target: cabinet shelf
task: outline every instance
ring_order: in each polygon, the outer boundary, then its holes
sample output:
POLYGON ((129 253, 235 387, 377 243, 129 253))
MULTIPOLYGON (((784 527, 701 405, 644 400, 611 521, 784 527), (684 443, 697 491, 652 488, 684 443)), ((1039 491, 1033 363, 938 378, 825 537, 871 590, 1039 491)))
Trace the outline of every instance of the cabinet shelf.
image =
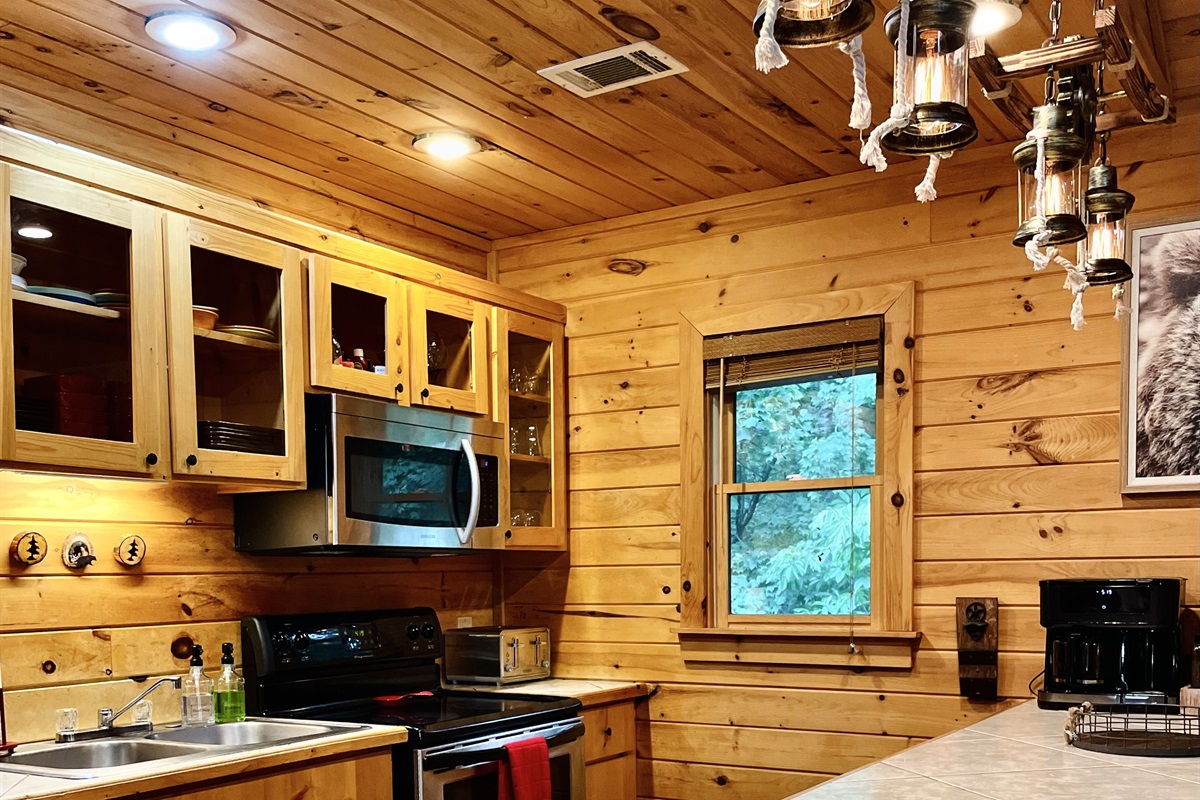
POLYGON ((198 337, 211 340, 250 348, 271 351, 277 351, 281 349, 279 343, 265 341, 203 328, 194 328, 194 334, 198 337))
POLYGON ((552 462, 550 457, 542 456, 533 456, 516 453, 510 453, 510 463, 517 464, 544 465, 549 466, 552 462))
POLYGON ((11 294, 14 302, 21 302, 52 309, 79 314, 96 318, 113 320, 121 318, 121 313, 117 311, 65 300, 48 296, 15 291, 11 294))

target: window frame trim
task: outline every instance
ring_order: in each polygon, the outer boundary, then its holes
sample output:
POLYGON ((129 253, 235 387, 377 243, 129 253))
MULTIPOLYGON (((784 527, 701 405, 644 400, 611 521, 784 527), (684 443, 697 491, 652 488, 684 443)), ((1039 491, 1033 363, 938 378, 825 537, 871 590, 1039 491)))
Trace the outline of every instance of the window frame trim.
MULTIPOLYGON (((681 495, 680 524, 681 568, 680 639, 687 659, 727 661, 729 653, 710 659, 713 639, 726 634, 740 651, 738 661, 746 663, 747 638, 796 637, 800 640, 850 640, 848 626, 814 625, 811 634, 797 631, 794 621, 746 626, 718 626, 715 603, 710 602, 717 584, 712 563, 714 523, 708 470, 709 438, 703 352, 704 337, 873 315, 883 316, 882 443, 877 470, 881 477, 879 537, 872 536, 873 560, 877 560, 878 572, 873 574, 872 612, 868 626, 855 626, 855 639, 917 643, 920 635, 913 630, 913 363, 915 284, 907 281, 757 303, 681 311, 679 318, 680 352, 681 495), (705 645, 689 652, 689 643, 705 645)), ((834 658, 834 662, 855 666, 872 665, 868 646, 863 653, 834 658)), ((813 663, 797 652, 793 663, 813 663)), ((829 653, 822 650, 821 663, 829 665, 829 653)), ((890 655, 885 666, 898 666, 890 655)), ((769 662, 780 663, 777 654, 769 662)))

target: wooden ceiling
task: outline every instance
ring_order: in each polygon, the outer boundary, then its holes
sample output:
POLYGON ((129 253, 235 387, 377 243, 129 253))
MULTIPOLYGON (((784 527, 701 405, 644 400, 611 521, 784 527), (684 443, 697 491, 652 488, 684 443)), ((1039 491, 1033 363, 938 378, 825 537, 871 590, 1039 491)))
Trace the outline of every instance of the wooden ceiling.
MULTIPOLYGON (((788 52, 794 63, 767 76, 754 71, 751 24, 756 0, 620 0, 618 5, 582 0, 193 0, 188 4, 227 19, 238 31, 238 41, 224 53, 186 57, 149 40, 142 27, 146 14, 182 5, 129 0, 5 0, 0 10, 0 105, 6 122, 212 186, 240 185, 244 194, 287 209, 287 187, 315 191, 306 215, 386 242, 389 220, 452 240, 465 250, 487 251, 487 240, 619 216, 859 170, 857 133, 846 127, 851 86, 849 59, 832 48, 788 52), (637 40, 615 26, 633 16, 658 34, 655 44, 685 62, 691 72, 588 99, 579 98, 536 75, 539 68, 637 40), (414 133, 458 128, 495 144, 490 150, 457 162, 441 162, 411 149, 414 133), (191 166, 164 164, 160 145, 184 146, 194 157, 191 166), (55 115, 43 100, 77 113, 55 115)), ((1196 43, 1200 19, 1194 0, 1151 0, 1150 18, 1161 18, 1175 92, 1194 96, 1200 82, 1196 43)), ((880 13, 864 39, 876 123, 890 104, 891 54, 881 23, 891 0, 876 0, 880 13)), ((1047 0, 1030 0, 1020 23, 992 42, 1000 54, 1035 47, 1047 36, 1047 0)), ((1021 135, 990 103, 971 95, 982 144, 1015 140, 1021 135)), ((1089 1, 1065 0, 1064 33, 1091 33, 1089 1)))

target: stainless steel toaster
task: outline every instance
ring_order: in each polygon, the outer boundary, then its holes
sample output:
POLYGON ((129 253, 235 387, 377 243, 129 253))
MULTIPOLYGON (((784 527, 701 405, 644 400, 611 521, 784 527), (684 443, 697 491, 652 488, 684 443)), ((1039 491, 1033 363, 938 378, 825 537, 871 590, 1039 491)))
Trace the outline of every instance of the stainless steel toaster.
POLYGON ((550 675, 551 648, 548 629, 544 627, 509 627, 494 626, 451 629, 444 630, 445 655, 444 660, 445 680, 450 683, 485 683, 501 685, 545 678, 550 675))

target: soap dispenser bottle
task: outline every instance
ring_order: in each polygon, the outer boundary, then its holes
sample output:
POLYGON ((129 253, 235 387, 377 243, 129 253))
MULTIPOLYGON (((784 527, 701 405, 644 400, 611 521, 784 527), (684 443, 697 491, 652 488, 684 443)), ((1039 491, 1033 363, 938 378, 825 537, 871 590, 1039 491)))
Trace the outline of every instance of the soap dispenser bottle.
POLYGON ((245 680, 234 670, 233 643, 227 642, 222 644, 221 671, 215 682, 215 717, 217 723, 236 722, 246 719, 245 706, 245 680))
POLYGON ((209 726, 215 722, 213 696, 213 680, 204 675, 203 650, 201 645, 193 644, 190 665, 190 673, 184 680, 182 690, 182 726, 209 726))

